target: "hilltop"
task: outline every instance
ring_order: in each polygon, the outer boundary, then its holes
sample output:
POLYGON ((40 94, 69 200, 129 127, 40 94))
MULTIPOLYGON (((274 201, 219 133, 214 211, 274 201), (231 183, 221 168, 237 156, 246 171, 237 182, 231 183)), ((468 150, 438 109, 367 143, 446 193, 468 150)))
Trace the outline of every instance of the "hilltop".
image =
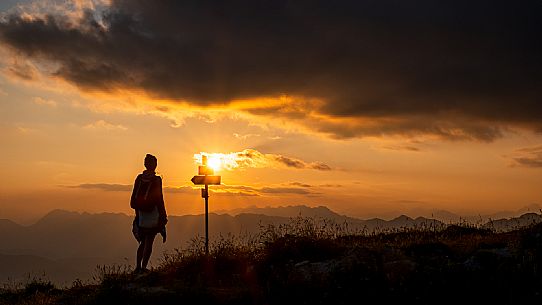
MULTIPOLYGON (((97 265, 132 265, 137 244, 131 235, 132 216, 118 213, 109 213, 93 214, 55 210, 46 215, 34 224, 29 226, 22 226, 8 220, 0 220, 0 279, 0 283, 20 282, 31 276, 46 274, 48 279, 59 286, 70 285, 76 278, 85 281, 93 278, 97 265)), ((338 225, 349 234, 368 234, 405 229, 444 228, 447 224, 435 219, 421 217, 413 218, 404 215, 388 220, 377 218, 364 220, 339 214, 325 207, 288 206, 271 208, 258 208, 254 207, 232 211, 228 214, 210 213, 210 235, 212 241, 228 235, 241 236, 248 238, 256 236, 268 225, 282 226, 288 224, 293 217, 310 217, 321 224, 338 225)), ((168 243, 156 242, 152 265, 156 266, 160 263, 161 253, 178 249, 185 249, 194 241, 204 235, 203 215, 186 215, 182 216, 171 216, 168 225, 168 243)), ((502 219, 480 224, 480 227, 497 231, 507 231, 542 222, 541 214, 528 213, 516 218, 502 219)))
POLYGON ((429 227, 374 234, 350 234, 340 226, 328 226, 312 219, 299 217, 279 226, 269 225, 261 229, 256 239, 245 239, 234 237, 223 238, 214 242, 209 257, 202 252, 201 243, 194 243, 192 247, 166 255, 159 266, 145 274, 131 274, 129 269, 113 266, 101 268, 98 284, 75 282, 68 288, 59 289, 45 280, 35 280, 18 289, 4 290, 0 294, 2 304, 195 304, 326 304, 379 303, 454 304, 467 303, 490 304, 540 304, 542 300, 542 273, 539 265, 542 260, 542 224, 499 233, 488 229, 454 225, 441 228, 429 227))

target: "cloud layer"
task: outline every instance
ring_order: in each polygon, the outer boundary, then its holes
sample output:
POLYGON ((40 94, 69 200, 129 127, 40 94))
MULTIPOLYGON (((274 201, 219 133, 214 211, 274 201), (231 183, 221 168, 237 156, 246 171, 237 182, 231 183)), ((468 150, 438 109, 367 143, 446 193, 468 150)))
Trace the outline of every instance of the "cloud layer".
POLYGON ((70 188, 82 189, 93 190, 97 190, 108 191, 117 192, 132 191, 132 185, 117 184, 99 183, 84 183, 86 184, 73 185, 65 186, 63 187, 70 188))
POLYGON ((309 169, 325 171, 333 170, 330 166, 321 162, 308 162, 295 158, 277 154, 268 154, 262 153, 254 149, 244 149, 244 151, 227 153, 214 153, 202 152, 198 154, 194 154, 194 159, 196 163, 201 164, 202 160, 202 156, 207 156, 209 160, 214 159, 218 160, 222 169, 228 170, 254 168, 275 168, 282 167, 300 169, 309 169))
POLYGON ((490 141, 502 136, 502 129, 510 125, 542 131, 542 41, 539 36, 542 31, 542 6, 538 0, 514 1, 465 0, 421 1, 361 1, 287 0, 265 1, 241 0, 224 2, 193 0, 112 0, 108 7, 84 7, 81 14, 58 10, 50 14, 14 13, 5 17, 0 26, 0 38, 3 44, 35 62, 48 62, 46 71, 83 89, 113 92, 120 88, 142 91, 151 96, 202 106, 214 104, 227 106, 232 100, 290 96, 288 103, 242 107, 236 109, 253 115, 284 119, 314 131, 341 138, 389 135, 431 135, 448 139, 490 141))
MULTIPOLYGON (((222 184, 217 186, 213 186, 211 191, 214 195, 221 196, 237 196, 286 195, 306 195, 313 196, 321 194, 315 191, 309 190, 305 188, 277 186, 261 187, 256 187, 241 185, 230 185, 222 184)), ((132 191, 133 185, 100 183, 87 183, 85 184, 63 186, 63 187, 75 189, 96 190, 111 192, 128 192, 132 191)), ((200 189, 190 186, 181 186, 179 187, 167 186, 162 190, 166 193, 181 194, 196 194, 200 189)))
POLYGON ((512 162, 511 166, 517 166, 533 168, 542 168, 542 145, 538 145, 540 146, 529 147, 518 149, 511 155, 507 156, 512 162))

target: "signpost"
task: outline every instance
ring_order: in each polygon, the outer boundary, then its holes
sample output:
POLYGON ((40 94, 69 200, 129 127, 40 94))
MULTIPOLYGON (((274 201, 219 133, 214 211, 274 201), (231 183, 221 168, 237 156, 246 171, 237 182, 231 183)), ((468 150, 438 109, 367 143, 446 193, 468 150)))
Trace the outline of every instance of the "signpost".
POLYGON ((190 180, 196 185, 220 185, 221 183, 221 176, 203 175, 196 175, 190 180))
POLYGON ((205 251, 208 256, 209 251, 208 240, 209 242, 208 233, 208 197, 209 199, 208 185, 221 185, 221 176, 214 175, 214 170, 207 166, 207 156, 202 155, 202 165, 198 167, 198 175, 194 176, 191 180, 195 185, 204 185, 204 187, 201 191, 202 198, 206 199, 205 200, 205 251))

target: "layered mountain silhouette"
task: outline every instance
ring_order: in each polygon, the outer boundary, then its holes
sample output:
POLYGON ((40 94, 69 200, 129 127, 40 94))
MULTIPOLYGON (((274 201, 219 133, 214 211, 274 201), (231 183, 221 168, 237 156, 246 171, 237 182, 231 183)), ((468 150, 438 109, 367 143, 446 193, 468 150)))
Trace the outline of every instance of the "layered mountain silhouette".
MULTIPOLYGON (((92 277, 96 265, 113 264, 123 264, 132 265, 137 244, 131 233, 131 229, 133 217, 125 214, 115 213, 92 214, 55 210, 46 215, 32 226, 21 226, 9 220, 0 219, 0 282, 6 283, 23 279, 29 275, 47 274, 50 279, 59 284, 67 284, 76 279, 86 280, 92 277)), ((280 225, 289 223, 292 217, 310 217, 318 221, 328 221, 345 226, 353 232, 377 232, 405 228, 442 228, 446 224, 438 220, 419 217, 414 219, 404 215, 388 220, 376 218, 364 220, 338 214, 325 207, 288 206, 275 208, 259 208, 253 207, 230 211, 231 215, 212 213, 208 216, 211 241, 215 240, 222 235, 254 236, 268 225, 280 225)), ((163 245, 158 237, 155 243, 154 263, 161 258, 161 253, 178 248, 186 248, 194 238, 201 238, 204 234, 204 219, 202 215, 185 215, 183 216, 170 216, 168 226, 168 242, 163 245)), ((528 213, 516 218, 495 220, 485 223, 483 227, 500 231, 513 229, 542 222, 542 215, 534 213, 528 213)))

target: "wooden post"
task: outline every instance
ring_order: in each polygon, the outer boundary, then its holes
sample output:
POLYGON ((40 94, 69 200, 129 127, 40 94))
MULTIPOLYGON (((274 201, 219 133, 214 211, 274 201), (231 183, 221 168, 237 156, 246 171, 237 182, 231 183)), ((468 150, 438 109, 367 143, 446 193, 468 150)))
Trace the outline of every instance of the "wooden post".
MULTIPOLYGON (((205 212, 205 254, 208 255, 209 253, 209 245, 208 226, 208 200, 209 196, 208 191, 208 184, 205 184, 205 212)), ((203 155, 202 158, 202 165, 206 167, 207 167, 207 156, 203 155)), ((206 171, 205 176, 207 176, 207 172, 206 171)))
POLYGON ((206 255, 209 255, 209 245, 208 226, 208 200, 209 196, 208 191, 208 186, 209 185, 205 184, 205 251, 206 255))

